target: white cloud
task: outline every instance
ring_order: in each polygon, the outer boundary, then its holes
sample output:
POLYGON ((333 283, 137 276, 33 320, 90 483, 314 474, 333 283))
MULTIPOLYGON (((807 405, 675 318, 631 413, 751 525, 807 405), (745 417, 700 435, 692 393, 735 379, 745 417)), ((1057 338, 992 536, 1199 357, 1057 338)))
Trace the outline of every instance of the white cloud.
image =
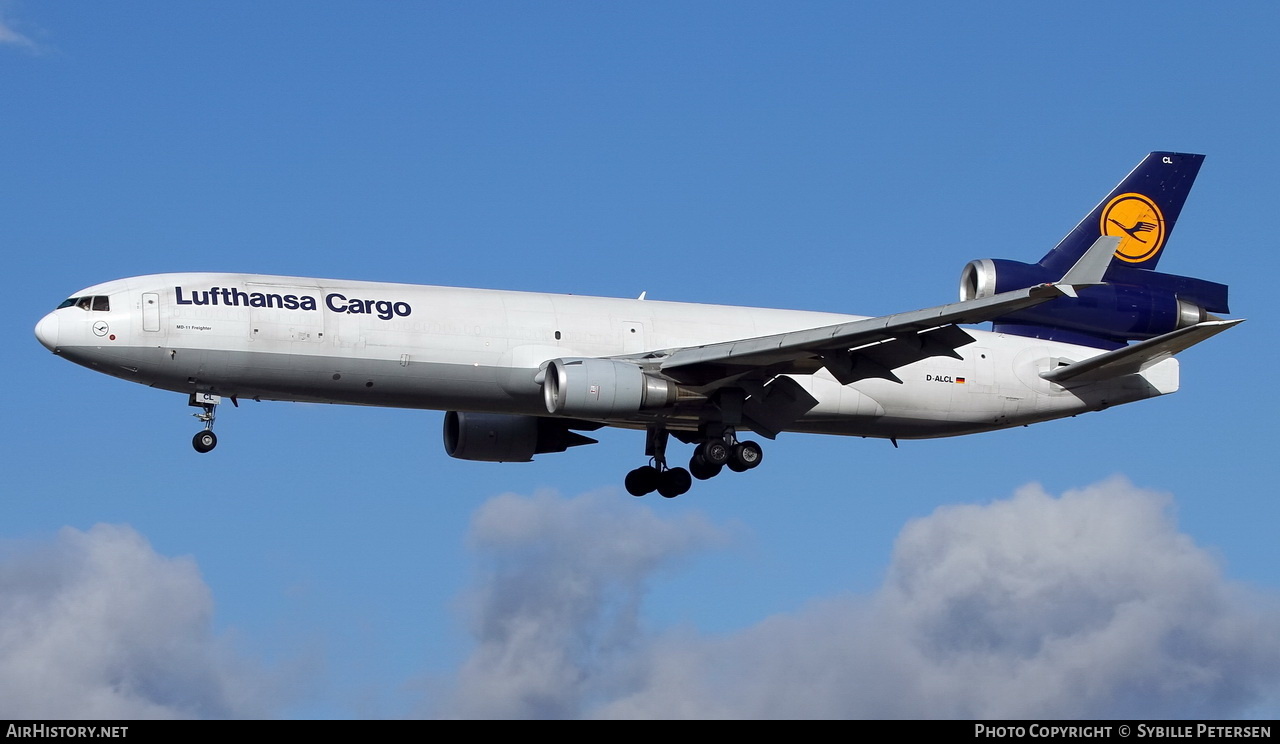
POLYGON ((211 632, 212 598, 192 559, 161 557, 130 527, 99 524, 85 532, 66 527, 49 543, 6 543, 0 553, 0 717, 12 719, 246 717, 265 716, 271 703, 265 673, 246 662, 211 632))
POLYGON ((0 45, 7 45, 14 46, 26 49, 30 51, 39 51, 39 46, 29 38, 17 32, 7 20, 2 16, 0 16, 0 45))
POLYGON ((917 717, 977 718, 1234 717, 1276 707, 1280 664, 1280 610, 1270 596, 1227 582, 1213 557, 1180 532, 1169 514, 1170 498, 1115 479, 1054 498, 1035 485, 990 505, 948 506, 905 526, 897 542, 887 580, 871 597, 833 597, 720 638, 687 632, 645 633, 636 619, 646 580, 671 560, 717 544, 724 534, 698 521, 666 522, 636 504, 615 500, 502 497, 486 506, 477 519, 474 545, 487 564, 475 601, 477 648, 462 671, 445 715, 543 717, 917 717))
POLYGON ((470 544, 485 559, 477 587, 468 601, 477 648, 459 672, 455 694, 447 706, 447 715, 467 717, 574 717, 615 684, 607 676, 637 653, 634 645, 644 637, 638 626, 638 611, 647 581, 659 570, 692 551, 723 543, 723 533, 696 517, 668 521, 611 493, 566 500, 543 492, 529 499, 505 494, 483 505, 474 520, 470 544))
MULTIPOLYGON (((429 713, 449 717, 588 718, 946 717, 951 718, 1225 718, 1280 710, 1280 610, 1271 596, 1227 581, 1213 557, 1178 530, 1170 514, 1171 499, 1117 479, 1054 497, 1033 485, 990 505, 946 506, 902 529, 884 585, 869 596, 833 596, 723 636, 644 627, 642 609, 647 587, 695 553, 724 548, 730 532, 693 515, 669 518, 613 493, 566 499, 550 494, 498 496, 476 513, 469 542, 479 561, 473 590, 464 600, 476 646, 429 713)), ((65 527, 51 542, 0 544, 0 718, 255 717, 280 710, 278 676, 247 660, 211 629, 212 598, 192 559, 160 556, 129 527, 99 525, 85 532, 65 527)))

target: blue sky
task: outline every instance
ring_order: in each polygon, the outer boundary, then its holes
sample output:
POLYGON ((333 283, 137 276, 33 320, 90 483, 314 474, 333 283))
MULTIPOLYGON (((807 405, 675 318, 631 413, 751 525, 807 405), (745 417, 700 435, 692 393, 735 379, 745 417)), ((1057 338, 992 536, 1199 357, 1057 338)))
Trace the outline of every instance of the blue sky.
POLYGON ((1270 716, 1280 713, 1275 415, 1273 278, 1280 268, 1272 229, 1279 61, 1274 4, 1082 4, 622 3, 222 3, 214 7, 148 2, 93 6, 0 1, 0 240, 7 262, 7 396, 0 483, 0 716, 365 717, 671 717, 1270 716), (1160 268, 1231 284, 1234 315, 1250 322, 1184 354, 1179 394, 1065 421, 953 440, 901 443, 785 434, 767 447, 761 469, 704 483, 676 501, 626 496, 621 477, 643 459, 641 434, 604 431, 601 444, 517 466, 459 462, 443 454, 440 413, 267 403, 220 410, 216 453, 196 456, 184 398, 98 375, 52 357, 31 335, 36 320, 76 290, 111 278, 168 271, 237 271, 530 290, 878 314, 951 302, 962 265, 978 257, 1037 260, 1146 153, 1160 148, 1208 155, 1160 268))

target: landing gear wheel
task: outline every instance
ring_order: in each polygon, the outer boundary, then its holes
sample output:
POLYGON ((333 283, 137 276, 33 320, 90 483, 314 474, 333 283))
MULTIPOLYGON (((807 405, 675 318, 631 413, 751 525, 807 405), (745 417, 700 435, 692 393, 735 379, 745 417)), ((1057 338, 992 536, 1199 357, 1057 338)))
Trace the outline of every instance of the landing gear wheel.
POLYGON ((700 480, 706 480, 716 476, 722 471, 722 466, 709 464, 704 460, 700 454, 696 453, 690 460, 689 469, 691 476, 700 480))
POLYGON ((693 483, 689 472, 683 468, 675 468, 660 473, 657 489, 659 494, 666 498, 674 498, 687 492, 693 483))
POLYGON ((736 472, 741 472, 757 467, 763 459, 763 450, 755 441, 747 441, 735 445, 731 450, 727 465, 736 472))
POLYGON ((195 450, 201 453, 206 453, 214 449, 217 443, 216 435, 210 430, 205 430, 197 433, 193 438, 192 443, 195 450))
POLYGON ((730 449, 723 439, 716 438, 707 440, 700 445, 697 450, 697 454, 707 465, 721 466, 728 462, 730 458, 730 449))
POLYGON ((625 479, 625 489, 633 496, 640 497, 652 492, 658 488, 661 474, 656 467, 646 465, 629 472, 625 479))

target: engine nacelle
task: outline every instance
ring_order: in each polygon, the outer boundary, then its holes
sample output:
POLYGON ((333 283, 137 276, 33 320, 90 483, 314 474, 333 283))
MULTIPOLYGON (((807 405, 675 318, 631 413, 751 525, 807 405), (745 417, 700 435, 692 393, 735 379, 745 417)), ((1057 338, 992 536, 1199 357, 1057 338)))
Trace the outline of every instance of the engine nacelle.
POLYGON ((533 455, 554 452, 563 452, 569 447, 593 443, 597 441, 569 430, 567 422, 530 416, 449 411, 445 413, 443 439, 446 452, 451 457, 467 460, 495 462, 526 462, 531 460, 533 455))
POLYGON ((1025 264, 1020 262, 1000 259, 981 259, 968 262, 963 269, 960 284, 960 299, 964 301, 988 297, 1003 291, 1028 287, 1054 281, 1061 277, 1050 277, 1048 272, 1037 264, 1025 264))
POLYGON ((674 405, 680 393, 675 383, 645 373, 636 365, 604 359, 583 358, 553 359, 546 367, 542 387, 546 407, 549 413, 592 419, 618 417, 674 405))
MULTIPOLYGON (((1078 298, 1061 298, 996 319, 995 326, 999 331, 1081 342, 1074 334, 1106 341, 1118 346, 1132 340, 1146 339, 1201 322, 1208 317, 1208 312, 1226 312, 1226 286, 1211 282, 1141 269, 1113 265, 1106 274, 1105 284, 1080 288, 1078 298), (1068 333, 1055 335, 1054 329, 1068 333)), ((963 269, 960 282, 961 301, 988 297, 998 293, 1056 281, 1061 279, 1040 265, 1000 259, 982 259, 969 262, 963 269)))

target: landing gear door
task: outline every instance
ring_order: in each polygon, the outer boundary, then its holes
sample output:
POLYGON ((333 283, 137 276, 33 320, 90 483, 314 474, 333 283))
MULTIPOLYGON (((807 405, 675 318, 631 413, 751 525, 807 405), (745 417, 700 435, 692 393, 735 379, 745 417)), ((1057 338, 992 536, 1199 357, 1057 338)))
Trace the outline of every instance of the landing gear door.
POLYGON ((142 308, 143 328, 144 332, 160 332, 160 298, 158 293, 144 293, 142 296, 142 308))

